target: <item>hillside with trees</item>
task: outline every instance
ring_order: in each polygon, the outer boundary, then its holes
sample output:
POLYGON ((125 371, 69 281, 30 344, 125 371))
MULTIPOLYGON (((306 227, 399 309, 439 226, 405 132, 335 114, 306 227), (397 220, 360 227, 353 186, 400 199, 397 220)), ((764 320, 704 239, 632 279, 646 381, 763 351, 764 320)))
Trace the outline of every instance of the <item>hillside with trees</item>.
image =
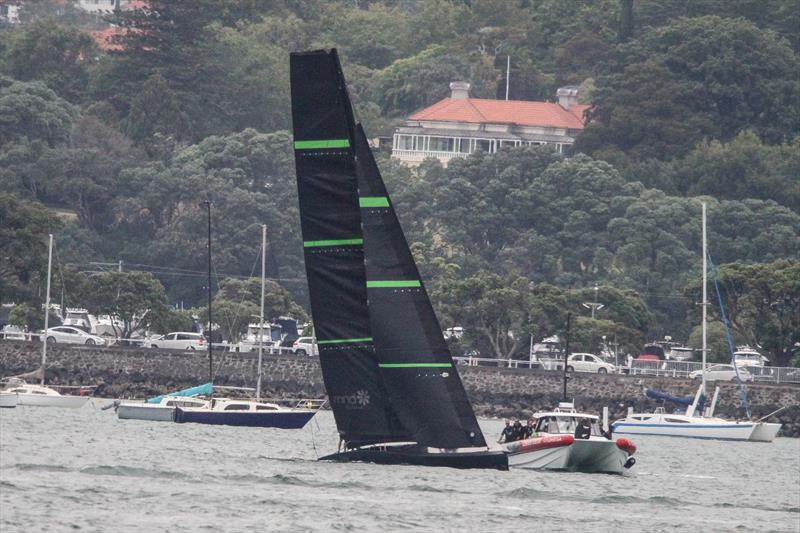
POLYGON ((544 147, 481 153, 443 167, 432 159, 413 171, 379 153, 378 160, 444 327, 459 325, 468 331, 459 348, 502 358, 527 353, 529 334, 537 338, 561 331, 567 311, 574 314, 577 347, 596 351, 604 335, 632 354, 647 340, 668 335, 687 342, 698 322, 696 302, 700 271, 700 201, 709 203, 709 245, 736 340, 760 345, 776 364, 799 363, 800 318, 800 104, 800 12, 783 0, 597 0, 276 0, 148 0, 148 8, 93 15, 69 1, 23 1, 19 23, 0 23, 0 302, 40 304, 45 276, 47 233, 55 232, 60 270, 55 277, 68 304, 109 310, 84 287, 149 287, 151 316, 163 325, 189 320, 167 304, 202 309, 205 299, 205 209, 199 202, 212 200, 216 305, 226 310, 227 333, 234 336, 254 304, 249 278, 256 276, 261 224, 269 226, 268 270, 274 313, 302 315, 306 294, 291 142, 288 52, 337 46, 358 117, 370 136, 388 135, 410 114, 447 96, 449 81, 469 80, 475 97, 504 98, 506 58, 511 56, 510 99, 552 100, 558 86, 579 85, 582 102, 592 105, 572 156, 566 158, 544 147), (96 264, 121 262, 129 277, 98 277, 96 264), (581 304, 596 298, 607 304, 593 320, 581 304))

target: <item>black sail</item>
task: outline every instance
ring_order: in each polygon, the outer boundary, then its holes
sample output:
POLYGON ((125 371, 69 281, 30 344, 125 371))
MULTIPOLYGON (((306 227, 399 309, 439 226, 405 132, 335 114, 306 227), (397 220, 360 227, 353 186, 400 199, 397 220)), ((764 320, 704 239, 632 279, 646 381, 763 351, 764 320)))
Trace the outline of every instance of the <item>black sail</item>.
POLYGON ((290 68, 295 157, 305 261, 313 319, 319 346, 323 377, 341 438, 351 445, 412 439, 396 415, 382 380, 374 350, 367 301, 367 286, 354 154, 354 129, 352 112, 336 50, 290 54, 290 68))
POLYGON ((455 448, 487 446, 463 387, 425 288, 363 131, 360 125, 356 128, 355 148, 366 264, 371 330, 378 362, 393 405, 401 421, 419 444, 439 448, 455 448))

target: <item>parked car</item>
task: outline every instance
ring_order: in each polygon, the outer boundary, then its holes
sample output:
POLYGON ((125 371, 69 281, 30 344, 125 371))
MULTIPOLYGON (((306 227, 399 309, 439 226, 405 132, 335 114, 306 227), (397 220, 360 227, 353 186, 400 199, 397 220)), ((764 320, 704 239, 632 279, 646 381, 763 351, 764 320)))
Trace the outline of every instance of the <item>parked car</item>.
POLYGON ((201 333, 187 332, 172 332, 159 337, 151 338, 148 345, 153 348, 188 350, 201 350, 206 348, 206 341, 204 337, 201 333))
POLYGON ((27 340, 28 335, 26 331, 22 328, 18 326, 6 325, 0 331, 0 338, 3 338, 7 340, 27 340))
POLYGON ((601 373, 613 373, 617 370, 615 366, 602 360, 601 358, 595 355, 587 353, 573 353, 568 357, 567 364, 567 370, 571 371, 601 373))
POLYGON ((106 345, 106 341, 101 337, 90 334, 78 328, 70 326, 59 326, 48 328, 45 334, 48 343, 82 344, 89 345, 106 345))
MULTIPOLYGON (((708 367, 705 372, 705 377, 706 381, 732 381, 736 379, 736 371, 732 365, 726 364, 716 364, 708 367)), ((742 381, 754 381, 754 376, 744 368, 739 368, 739 376, 742 381)), ((703 369, 689 373, 689 378, 694 379, 702 379, 703 369)))
POLYGON ((318 346, 315 337, 300 337, 292 344, 292 352, 297 355, 312 355, 317 356, 319 355, 318 346))

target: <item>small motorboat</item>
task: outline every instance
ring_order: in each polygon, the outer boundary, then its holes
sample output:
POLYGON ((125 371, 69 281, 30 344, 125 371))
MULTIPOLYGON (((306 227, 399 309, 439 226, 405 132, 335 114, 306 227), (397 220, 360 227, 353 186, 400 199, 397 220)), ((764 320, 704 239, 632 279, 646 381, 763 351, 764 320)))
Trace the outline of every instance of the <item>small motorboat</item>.
MULTIPOLYGON (((5 393, 9 393, 16 396, 16 405, 73 408, 79 408, 86 404, 91 397, 87 395, 63 395, 54 389, 43 385, 29 384, 19 379, 15 378, 9 382, 9 387, 1 392, 5 393)), ((82 394, 90 389, 81 388, 82 394)))
POLYGON ((16 393, 7 392, 3 391, 4 392, 0 392, 0 408, 13 408, 17 406, 18 397, 16 393))
POLYGON ((298 429, 303 427, 317 412, 324 402, 317 400, 303 400, 299 402, 297 407, 288 407, 273 403, 244 399, 213 398, 204 406, 191 407, 175 406, 173 420, 179 423, 198 423, 216 425, 224 425, 254 427, 268 427, 288 429, 298 429))
POLYGON ((592 473, 607 473, 620 474, 635 464, 634 454, 637 449, 628 438, 611 439, 602 434, 599 418, 595 415, 577 412, 571 402, 562 402, 552 411, 534 413, 536 424, 533 437, 502 444, 511 468, 557 470, 592 473), (590 433, 583 438, 576 436, 576 430, 583 419, 590 424, 590 433))

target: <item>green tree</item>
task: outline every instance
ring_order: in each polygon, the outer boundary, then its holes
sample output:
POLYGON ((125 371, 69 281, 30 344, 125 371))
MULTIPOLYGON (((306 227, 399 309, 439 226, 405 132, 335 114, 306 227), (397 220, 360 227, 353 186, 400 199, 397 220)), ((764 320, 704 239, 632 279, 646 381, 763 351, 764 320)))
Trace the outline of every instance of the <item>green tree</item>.
POLYGON ((108 314, 119 318, 123 324, 122 338, 130 338, 132 332, 141 328, 145 328, 150 324, 152 319, 162 311, 167 302, 166 295, 162 284, 149 273, 139 272, 110 272, 93 276, 91 280, 93 290, 87 297, 88 310, 96 314, 108 314))
POLYGON ((42 273, 46 273, 48 252, 47 243, 47 233, 54 233, 60 224, 57 218, 39 203, 26 201, 6 193, 0 193, 0 303, 16 300, 18 301, 30 299, 34 296, 34 287, 42 273))
MULTIPOLYGON (((732 333, 749 344, 761 347, 769 353, 772 364, 776 366, 787 366, 792 358, 796 343, 800 341, 800 261, 793 259, 783 259, 768 263, 744 263, 740 262, 720 265, 716 272, 724 307, 732 333)), ((700 284, 695 280, 687 286, 687 292, 695 297, 700 291, 700 284)), ((719 316, 718 308, 715 304, 712 308, 712 314, 719 316)))
POLYGON ((63 26, 50 17, 34 21, 12 40, 5 57, 5 72, 20 81, 29 81, 40 80, 61 97, 73 103, 79 103, 86 94, 89 78, 89 67, 99 51, 90 35, 73 27, 63 26))
MULTIPOLYGON (((250 278, 242 280, 231 278, 222 280, 212 302, 212 311, 215 323, 220 324, 224 336, 229 339, 238 339, 241 334, 245 332, 249 323, 257 322, 260 311, 261 279, 255 278, 250 278)), ((266 280, 265 285, 264 315, 266 321, 287 315, 297 318, 301 323, 307 320, 307 316, 302 307, 295 303, 287 291, 274 281, 266 280)), ((202 313, 207 322, 207 307, 202 313)))
POLYGON ((794 74, 800 68, 797 55, 785 41, 745 20, 708 16, 675 20, 666 26, 654 29, 618 49, 617 57, 607 67, 604 75, 597 77, 591 121, 580 137, 576 148, 616 160, 626 157, 666 159, 686 154, 704 136, 726 141, 744 129, 751 129, 769 143, 784 142, 800 133, 797 102, 800 97, 800 82, 794 74))

